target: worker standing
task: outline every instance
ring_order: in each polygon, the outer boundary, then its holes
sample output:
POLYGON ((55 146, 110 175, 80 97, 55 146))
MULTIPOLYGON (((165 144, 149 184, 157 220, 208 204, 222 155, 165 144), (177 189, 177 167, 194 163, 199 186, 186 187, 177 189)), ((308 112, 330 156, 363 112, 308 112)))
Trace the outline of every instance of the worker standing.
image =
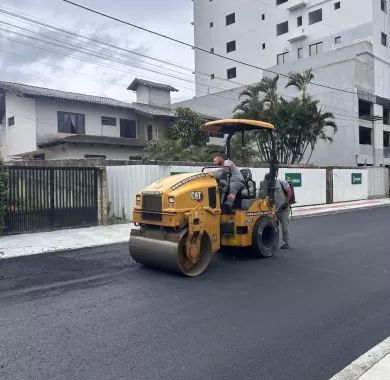
MULTIPOLYGON (((228 167, 230 168, 231 174, 230 180, 229 193, 224 204, 231 209, 233 208, 234 202, 237 195, 245 186, 245 182, 243 177, 240 171, 236 166, 233 161, 229 160, 225 160, 221 155, 214 155, 213 158, 213 163, 215 166, 228 167)), ((215 172, 214 174, 216 179, 219 181, 226 173, 222 170, 215 172)))
MULTIPOLYGON (((289 249, 289 224, 291 209, 291 204, 290 204, 293 194, 293 193, 287 181, 276 179, 275 184, 275 198, 276 216, 280 223, 282 227, 282 242, 281 249, 289 249)), ((267 173, 264 178, 260 185, 260 191, 259 196, 264 197, 267 195, 269 182, 270 182, 270 175, 271 174, 267 173)))

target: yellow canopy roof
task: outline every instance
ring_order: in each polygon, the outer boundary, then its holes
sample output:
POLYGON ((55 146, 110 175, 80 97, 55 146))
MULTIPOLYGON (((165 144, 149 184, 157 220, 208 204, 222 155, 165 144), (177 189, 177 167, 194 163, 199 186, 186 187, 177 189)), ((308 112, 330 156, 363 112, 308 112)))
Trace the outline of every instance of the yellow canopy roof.
POLYGON ((255 120, 241 119, 223 119, 209 122, 205 124, 201 127, 201 131, 206 132, 210 132, 223 133, 227 134, 237 132, 254 130, 263 129, 273 129, 274 127, 272 124, 265 122, 255 120))

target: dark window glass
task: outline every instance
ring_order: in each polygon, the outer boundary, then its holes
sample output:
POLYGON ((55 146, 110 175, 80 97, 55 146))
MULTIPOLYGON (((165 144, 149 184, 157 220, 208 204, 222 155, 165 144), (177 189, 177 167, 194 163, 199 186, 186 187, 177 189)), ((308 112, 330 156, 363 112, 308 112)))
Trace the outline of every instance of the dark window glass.
POLYGON ((37 154, 33 155, 33 159, 36 160, 45 160, 45 154, 43 153, 41 154, 37 154))
POLYGON ((233 41, 227 42, 226 45, 226 52, 228 53, 232 52, 236 50, 236 42, 234 39, 233 41))
POLYGON ((390 125, 390 109, 386 108, 383 108, 383 124, 390 125))
POLYGON ((226 26, 230 25, 234 23, 235 23, 235 13, 232 13, 226 16, 226 26))
POLYGON ((381 42, 383 46, 387 46, 387 34, 386 34, 382 32, 381 35, 381 42))
POLYGON ((152 141, 153 139, 153 127, 152 125, 148 125, 147 128, 147 141, 152 141))
POLYGON ((386 14, 387 12, 387 1, 385 0, 381 0, 381 10, 385 12, 386 14))
POLYGON ((298 59, 304 58, 303 57, 303 48, 298 48, 297 51, 298 59))
POLYGON ((261 20, 265 20, 265 14, 262 14, 261 18, 263 19, 261 20))
POLYGON ((215 78, 215 74, 211 74, 210 77, 211 80, 214 80, 215 78))
POLYGON ((131 138, 136 138, 137 132, 136 121, 134 120, 124 119, 120 119, 120 137, 131 138))
POLYGON ((214 51, 214 48, 210 48, 210 52, 213 53, 214 53, 215 49, 214 51))
POLYGON ((214 23, 212 22, 211 23, 210 21, 209 26, 211 29, 214 25, 214 23))
POLYGON ((300 26, 302 26, 303 21, 302 20, 302 16, 298 16, 297 19, 297 24, 298 28, 300 26))
POLYGON ((288 33, 289 29, 288 28, 288 21, 285 21, 285 22, 278 24, 277 24, 276 28, 276 32, 277 36, 287 33, 288 33))
POLYGON ((264 42, 262 45, 262 49, 264 50, 266 48, 266 44, 264 42))
POLYGON ((288 1, 289 0, 276 0, 276 5, 279 5, 288 1))
POLYGON ((8 119, 8 125, 9 127, 14 125, 15 124, 15 120, 14 116, 10 117, 8 119))
POLYGON ((102 125, 112 126, 116 126, 117 125, 117 121, 116 118, 112 117, 101 116, 101 121, 102 125))
POLYGON ((372 132, 371 128, 361 127, 359 127, 359 144, 364 145, 370 145, 372 144, 371 139, 372 132))
POLYGON ((341 42, 341 36, 337 36, 336 38, 335 36, 335 44, 340 44, 341 42))
POLYGON ((277 65, 281 65, 282 64, 287 63, 288 59, 288 52, 286 52, 284 53, 278 54, 277 57, 277 65))
POLYGON ((322 21, 322 9, 319 9, 309 13, 309 25, 322 21))
POLYGON ((385 148, 389 148, 390 146, 390 132, 384 131, 383 135, 384 145, 385 148))
POLYGON ((334 5, 334 9, 336 10, 340 9, 341 5, 341 3, 339 2, 335 2, 334 5))
POLYGON ((85 134, 85 115, 83 114, 74 113, 58 111, 58 132, 73 134, 85 134))
POLYGON ((84 155, 84 158, 89 159, 106 159, 106 156, 104 155, 99 155, 88 154, 84 155))
POLYGON ((312 56, 316 55, 322 52, 323 47, 323 43, 321 42, 317 43, 314 44, 310 45, 309 46, 309 55, 312 56))
POLYGON ((369 102, 361 99, 359 99, 359 117, 369 117, 371 114, 371 104, 373 104, 369 102))
POLYGON ((235 66, 234 68, 231 68, 227 70, 227 79, 229 79, 236 78, 237 74, 235 66))

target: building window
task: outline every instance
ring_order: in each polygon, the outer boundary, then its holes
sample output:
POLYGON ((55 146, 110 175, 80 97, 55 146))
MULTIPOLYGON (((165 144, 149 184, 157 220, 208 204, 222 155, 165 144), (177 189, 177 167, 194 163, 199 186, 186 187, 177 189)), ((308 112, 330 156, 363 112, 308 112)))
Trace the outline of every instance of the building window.
POLYGON ((314 43, 316 44, 309 45, 309 54, 310 56, 314 56, 322 52, 323 47, 323 43, 321 42, 317 42, 319 43, 314 43))
POLYGON ((147 128, 147 141, 152 141, 153 139, 153 127, 152 125, 148 125, 147 128))
POLYGON ((14 116, 10 117, 8 119, 8 127, 13 126, 15 124, 15 120, 14 116))
POLYGON ((265 14, 262 14, 261 19, 264 20, 265 20, 265 14))
POLYGON ((87 159, 104 159, 105 161, 106 157, 105 155, 99 155, 88 154, 84 155, 84 158, 87 159))
POLYGON ((279 5, 288 1, 289 0, 276 0, 276 5, 279 5))
POLYGON ((285 53, 278 54, 277 57, 277 65, 281 65, 282 64, 287 63, 288 59, 288 52, 283 52, 285 53))
POLYGON ((386 131, 384 131, 383 136, 384 147, 387 148, 389 148, 390 146, 390 132, 386 131))
POLYGON ((322 9, 319 9, 309 13, 309 25, 311 25, 315 23, 322 21, 322 9))
POLYGON ((210 22, 209 25, 210 28, 213 28, 214 27, 214 23, 212 22, 210 22))
POLYGON ((210 79, 213 80, 215 79, 215 74, 211 73, 213 74, 210 74, 210 79))
POLYGON ((386 34, 382 32, 381 35, 381 42, 383 46, 387 46, 387 34, 386 34))
POLYGON ((298 59, 304 58, 303 57, 303 48, 301 47, 302 48, 298 48, 297 51, 297 55, 298 59))
POLYGON ((302 16, 298 16, 297 19, 297 25, 298 27, 302 26, 303 21, 302 20, 302 16))
POLYGON ((359 117, 362 118, 367 118, 371 116, 372 103, 369 102, 361 99, 359 99, 359 117))
POLYGON ((111 126, 116 126, 117 124, 117 119, 113 117, 102 116, 101 119, 101 121, 102 125, 111 126))
POLYGON ((381 0, 381 10, 386 13, 387 13, 387 0, 381 0))
POLYGON ((235 13, 232 13, 226 16, 226 26, 230 25, 235 23, 235 13))
POLYGON ((228 53, 232 52, 236 50, 236 42, 234 39, 233 41, 227 42, 226 45, 226 52, 228 53))
POLYGON ((388 108, 383 108, 383 124, 390 125, 390 109, 388 108))
POLYGON ((58 132, 73 134, 85 134, 85 115, 83 114, 74 113, 58 111, 58 132))
POLYGON ((33 159, 36 160, 45 160, 45 153, 40 153, 42 154, 37 154, 33 155, 33 159))
POLYGON ((120 119, 120 137, 129 138, 136 138, 137 136, 137 130, 136 121, 134 120, 124 119, 120 119))
POLYGON ((215 51, 214 48, 210 48, 210 51, 213 55, 215 51))
POLYGON ((341 5, 340 1, 336 2, 334 4, 334 9, 336 10, 340 9, 341 5))
POLYGON ((262 45, 262 49, 264 50, 266 48, 266 44, 264 42, 262 45))
POLYGON ((359 130, 359 144, 364 145, 372 145, 372 130, 371 128, 361 127, 360 125, 359 130))
POLYGON ((237 72, 236 67, 232 68, 231 68, 227 70, 227 79, 231 79, 236 78, 237 74, 237 72))
POLYGON ((334 43, 336 44, 340 44, 341 42, 341 36, 336 36, 338 37, 335 37, 334 43))
POLYGON ((276 28, 276 32, 277 36, 287 33, 288 33, 288 21, 285 21, 285 22, 278 24, 277 24, 276 28))

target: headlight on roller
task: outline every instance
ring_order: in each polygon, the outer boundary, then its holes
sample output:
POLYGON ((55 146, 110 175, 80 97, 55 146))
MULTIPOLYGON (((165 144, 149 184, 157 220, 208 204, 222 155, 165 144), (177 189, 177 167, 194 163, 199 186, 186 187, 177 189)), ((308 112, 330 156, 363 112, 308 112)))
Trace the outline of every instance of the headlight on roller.
POLYGON ((141 201, 141 195, 137 195, 136 198, 136 204, 139 205, 140 205, 141 201))
POLYGON ((170 207, 174 207, 175 201, 175 197, 171 196, 169 197, 168 198, 168 206, 170 207))

